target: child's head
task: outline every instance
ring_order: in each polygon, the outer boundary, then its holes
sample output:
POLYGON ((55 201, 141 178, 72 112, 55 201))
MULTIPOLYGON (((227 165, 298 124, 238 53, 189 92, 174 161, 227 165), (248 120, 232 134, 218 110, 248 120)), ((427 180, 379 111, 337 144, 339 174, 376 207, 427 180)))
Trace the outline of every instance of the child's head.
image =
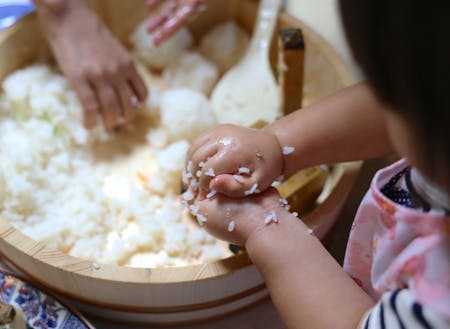
POLYGON ((401 0, 340 0, 343 23, 350 46, 369 83, 380 100, 389 106, 390 110, 386 116, 391 128, 405 128, 397 131, 397 140, 391 141, 401 154, 405 156, 427 176, 450 193, 450 51, 450 3, 429 3, 421 1, 401 0))

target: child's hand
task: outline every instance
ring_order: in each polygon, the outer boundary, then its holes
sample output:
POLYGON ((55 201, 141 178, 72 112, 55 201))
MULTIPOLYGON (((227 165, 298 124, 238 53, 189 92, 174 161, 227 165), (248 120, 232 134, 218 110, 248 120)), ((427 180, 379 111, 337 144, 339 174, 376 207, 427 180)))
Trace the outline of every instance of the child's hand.
POLYGON ((194 142, 188 152, 186 162, 186 172, 184 176, 193 190, 199 189, 199 198, 205 197, 212 190, 230 197, 241 197, 264 191, 282 174, 284 160, 282 150, 275 135, 263 130, 254 129, 231 125, 221 125, 201 136, 194 142))
POLYGON ((269 225, 274 225, 278 223, 278 218, 285 217, 288 212, 280 201, 280 196, 278 192, 275 188, 270 188, 264 192, 244 198, 231 198, 218 194, 209 199, 198 200, 190 206, 191 212, 196 215, 199 221, 209 233, 219 239, 227 241, 237 245, 244 246, 250 236, 258 233, 269 225))

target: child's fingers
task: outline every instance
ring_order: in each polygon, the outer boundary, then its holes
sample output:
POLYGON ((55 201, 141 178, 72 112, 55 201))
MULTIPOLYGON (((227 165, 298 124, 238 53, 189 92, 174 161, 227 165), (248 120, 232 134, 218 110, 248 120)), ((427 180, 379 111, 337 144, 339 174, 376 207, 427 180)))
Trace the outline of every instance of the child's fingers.
POLYGON ((250 177, 246 177, 234 174, 221 174, 212 179, 209 186, 211 190, 218 191, 216 192, 233 198, 246 196, 245 192, 250 190, 253 185, 254 185, 253 181, 250 177))
POLYGON ((186 172, 190 173, 191 178, 199 181, 201 176, 202 168, 207 160, 212 157, 216 154, 218 146, 214 143, 206 143, 206 144, 197 149, 194 153, 188 152, 185 163, 186 172))
POLYGON ((200 189, 205 190, 210 190, 210 183, 216 176, 221 175, 232 175, 238 172, 240 165, 241 161, 238 155, 231 151, 227 150, 219 149, 215 155, 206 161, 201 171, 201 175, 199 178, 200 189))
POLYGON ((202 147, 203 147, 208 144, 211 144, 212 137, 213 133, 214 132, 210 131, 203 134, 194 140, 191 145, 187 153, 186 158, 187 160, 192 159, 193 155, 202 147))

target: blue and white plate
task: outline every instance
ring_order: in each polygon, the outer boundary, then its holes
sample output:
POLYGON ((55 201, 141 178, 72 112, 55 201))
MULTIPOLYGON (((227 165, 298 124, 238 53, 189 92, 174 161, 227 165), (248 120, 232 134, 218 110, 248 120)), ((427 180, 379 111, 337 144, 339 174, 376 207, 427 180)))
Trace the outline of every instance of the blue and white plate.
POLYGON ((29 328, 36 328, 45 329, 49 328, 64 329, 94 329, 94 327, 75 311, 65 304, 20 278, 8 272, 0 271, 0 301, 12 305, 19 306, 22 310, 29 328))
POLYGON ((28 0, 18 0, 10 1, 0 0, 0 30, 1 30, 13 24, 16 20, 25 15, 33 11, 34 10, 34 6, 32 2, 28 0))

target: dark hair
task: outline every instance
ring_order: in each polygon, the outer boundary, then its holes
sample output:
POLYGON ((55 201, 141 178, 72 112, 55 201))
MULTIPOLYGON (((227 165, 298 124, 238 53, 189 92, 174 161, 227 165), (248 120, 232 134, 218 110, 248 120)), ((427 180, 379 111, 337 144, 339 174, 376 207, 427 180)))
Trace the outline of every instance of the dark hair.
POLYGON ((340 0, 340 8, 345 32, 353 54, 378 98, 403 117, 413 129, 423 168, 424 174, 450 192, 450 8, 450 2, 428 2, 411 0, 340 0))

